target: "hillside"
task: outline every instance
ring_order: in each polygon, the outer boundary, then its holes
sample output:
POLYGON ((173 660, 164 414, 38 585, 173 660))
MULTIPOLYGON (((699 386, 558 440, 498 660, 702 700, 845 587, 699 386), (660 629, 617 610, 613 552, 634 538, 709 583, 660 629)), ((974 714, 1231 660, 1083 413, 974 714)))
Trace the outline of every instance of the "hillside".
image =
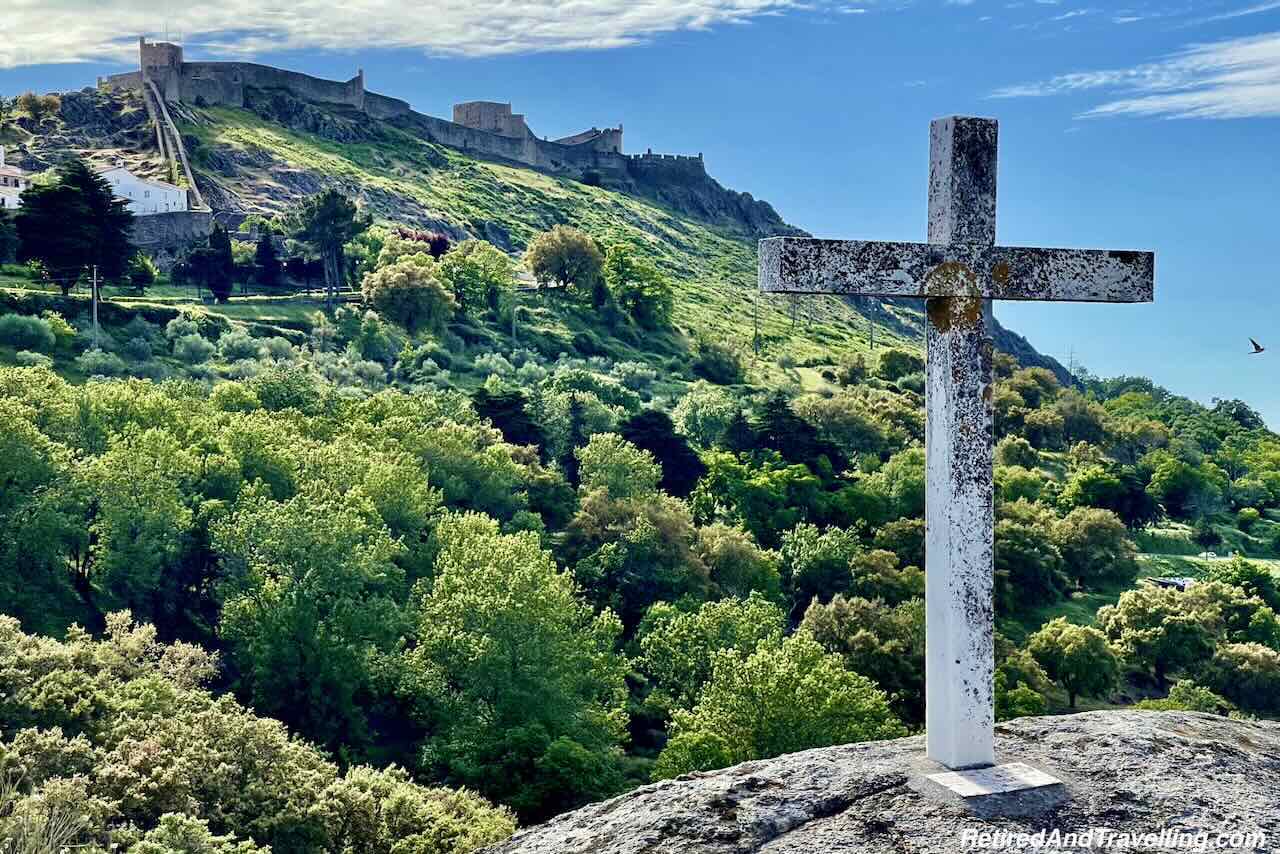
MULTIPOLYGON (((823 297, 790 298, 756 295, 755 240, 765 236, 803 232, 784 222, 768 204, 723 188, 711 178, 596 187, 511 164, 479 160, 416 136, 412 129, 339 107, 305 102, 283 91, 251 90, 255 95, 245 108, 173 106, 201 187, 220 219, 234 224, 247 214, 279 214, 299 199, 333 186, 356 200, 380 222, 441 231, 456 239, 476 236, 517 255, 533 235, 562 222, 583 228, 605 244, 622 240, 644 249, 678 285, 675 324, 684 334, 679 340, 655 342, 657 350, 687 351, 691 340, 705 336, 751 355, 758 328, 756 377, 772 386, 800 381, 805 388, 823 387, 821 368, 834 366, 842 354, 870 351, 873 323, 876 346, 921 349, 921 314, 917 304, 823 297)), ((73 151, 100 163, 122 160, 139 174, 160 177, 164 170, 139 98, 130 94, 86 90, 63 95, 60 116, 24 134, 11 159, 32 170, 50 167, 73 151)), ((1027 340, 1000 326, 996 345, 1024 365, 1050 368, 1065 383, 1070 377, 1058 362, 1037 352, 1027 340)), ((570 337, 584 330, 579 319, 560 315, 552 322, 570 337)), ((659 365, 660 359, 629 351, 626 356, 659 365)), ((626 349, 627 342, 609 342, 608 346, 626 349)))

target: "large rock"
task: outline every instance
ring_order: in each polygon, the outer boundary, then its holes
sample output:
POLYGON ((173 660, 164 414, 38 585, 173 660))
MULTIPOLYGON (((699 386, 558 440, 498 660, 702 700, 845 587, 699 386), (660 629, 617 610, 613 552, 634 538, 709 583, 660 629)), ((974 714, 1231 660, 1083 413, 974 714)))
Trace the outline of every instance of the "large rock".
MULTIPOLYGON (((487 850, 489 854, 814 854, 833 852, 952 852, 978 849, 964 840, 963 831, 1068 832, 1102 828, 1120 832, 1203 831, 1261 831, 1269 837, 1263 846, 1235 850, 1280 851, 1280 723, 1240 721, 1194 713, 1133 711, 1022 719, 996 727, 999 761, 1022 761, 1053 774, 1066 783, 1065 800, 1015 817, 990 814, 933 794, 921 784, 922 775, 938 770, 925 760, 923 737, 815 750, 647 786, 612 800, 566 814, 487 850)), ((1104 850, 1100 847, 1039 849, 1043 850, 1104 850)))

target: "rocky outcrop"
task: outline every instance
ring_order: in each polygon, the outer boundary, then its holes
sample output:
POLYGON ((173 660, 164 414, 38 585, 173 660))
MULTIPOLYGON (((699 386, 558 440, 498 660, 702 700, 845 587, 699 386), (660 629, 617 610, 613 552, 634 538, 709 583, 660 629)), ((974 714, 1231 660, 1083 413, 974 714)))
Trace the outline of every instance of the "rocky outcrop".
MULTIPOLYGON (((964 832, 1083 832, 1093 828, 1136 833, 1184 832, 1261 831, 1268 837, 1263 846, 1235 850, 1280 851, 1280 723, 1241 721, 1203 714, 1127 711, 1022 719, 997 726, 997 754, 1001 761, 1022 761, 1053 774, 1066 783, 1065 797, 1028 810, 1002 809, 993 814, 935 795, 919 781, 935 769, 925 760, 923 737, 815 750, 647 786, 615 799, 568 813, 487 850, 487 854, 808 854, 978 851, 964 832)), ((1046 850, 1099 850, 1103 848, 1051 847, 1046 850)))

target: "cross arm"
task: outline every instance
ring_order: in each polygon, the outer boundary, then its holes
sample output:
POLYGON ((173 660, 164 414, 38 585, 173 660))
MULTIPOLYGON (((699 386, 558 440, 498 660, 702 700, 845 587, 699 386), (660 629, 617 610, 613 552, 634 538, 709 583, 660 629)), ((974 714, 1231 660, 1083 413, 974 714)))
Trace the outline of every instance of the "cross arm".
POLYGON ((881 297, 969 296, 989 299, 1100 302, 1152 302, 1154 297, 1154 254, 1149 252, 1005 247, 970 244, 939 245, 919 243, 846 241, 799 238, 771 238, 759 241, 759 285, 762 292, 855 295, 881 297))

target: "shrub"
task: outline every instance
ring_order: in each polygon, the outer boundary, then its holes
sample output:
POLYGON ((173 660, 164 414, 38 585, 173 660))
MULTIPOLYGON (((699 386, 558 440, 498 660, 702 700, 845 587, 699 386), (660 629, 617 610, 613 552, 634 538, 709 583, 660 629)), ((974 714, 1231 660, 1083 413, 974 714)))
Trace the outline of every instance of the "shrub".
POLYGON ((46 355, 27 350, 16 352, 15 357, 18 364, 25 367, 47 367, 53 364, 52 358, 46 355))
POLYGON ((138 252, 130 261, 126 272, 130 282, 136 290, 140 292, 155 282, 159 274, 159 270, 154 261, 144 253, 138 252))
POLYGON ((726 345, 705 338, 699 340, 695 346, 693 362, 691 366, 694 372, 711 382, 721 385, 731 385, 741 383, 744 378, 744 369, 741 358, 736 350, 726 345))
POLYGON ((89 376, 119 376, 127 373, 127 367, 123 360, 118 356, 100 349, 92 349, 79 356, 75 361, 77 369, 89 376))
POLYGON ((199 364, 208 361, 212 356, 215 350, 214 345, 195 332, 180 336, 174 343, 173 356, 183 362, 190 365, 199 364))
POLYGON ((851 354, 842 357, 836 370, 835 375, 837 383, 842 386, 849 386, 861 384, 865 381, 868 371, 865 358, 862 354, 851 354))
POLYGON ((0 317, 0 342, 19 349, 41 352, 50 352, 55 348, 57 341, 48 321, 38 317, 10 314, 0 317))
POLYGON ((917 394, 924 394, 926 385, 926 378, 924 372, 913 372, 899 378, 896 383, 897 386, 900 390, 913 392, 917 394))
POLYGON ((291 342, 282 337, 275 336, 265 340, 262 345, 262 350, 266 356, 274 361, 293 361, 297 356, 297 352, 291 342))
POLYGON ((410 257, 366 275, 362 285, 363 300, 383 316, 412 332, 421 329, 440 330, 452 316, 456 307, 456 299, 441 283, 430 266, 418 264, 410 257))
POLYGON ((881 353, 877 370, 878 376, 886 381, 894 382, 908 375, 922 372, 924 368, 924 362, 920 357, 906 351, 895 349, 890 349, 881 353))
POLYGON ((499 353, 488 353, 478 356, 474 361, 474 371, 482 376, 489 375, 497 375, 501 377, 510 376, 515 370, 511 362, 499 353))
POLYGON ((1247 507, 1240 510, 1237 516, 1238 527, 1242 530, 1248 532, 1261 519, 1261 515, 1260 511, 1252 507, 1247 507))
POLYGON ((219 338, 217 348, 220 356, 224 361, 233 362, 248 359, 256 360, 259 356, 261 349, 261 344, 246 331, 242 329, 237 329, 224 335, 219 338))
POLYGON ((51 310, 41 311, 41 317, 49 326, 55 337, 57 346, 61 347, 70 343, 77 335, 75 328, 64 319, 58 312, 51 310))
POLYGON ((638 392, 649 388, 657 378, 657 371, 641 363, 635 362, 621 362, 613 367, 612 373, 625 387, 638 392))
POLYGON ((123 350, 124 356, 131 360, 138 362, 142 362, 151 358, 152 354, 152 348, 150 342, 144 337, 138 336, 130 339, 124 346, 123 350))
POLYGON ((169 340, 174 341, 186 336, 199 334, 200 330, 199 325, 192 319, 186 315, 179 315, 168 322, 165 327, 164 334, 169 340))

